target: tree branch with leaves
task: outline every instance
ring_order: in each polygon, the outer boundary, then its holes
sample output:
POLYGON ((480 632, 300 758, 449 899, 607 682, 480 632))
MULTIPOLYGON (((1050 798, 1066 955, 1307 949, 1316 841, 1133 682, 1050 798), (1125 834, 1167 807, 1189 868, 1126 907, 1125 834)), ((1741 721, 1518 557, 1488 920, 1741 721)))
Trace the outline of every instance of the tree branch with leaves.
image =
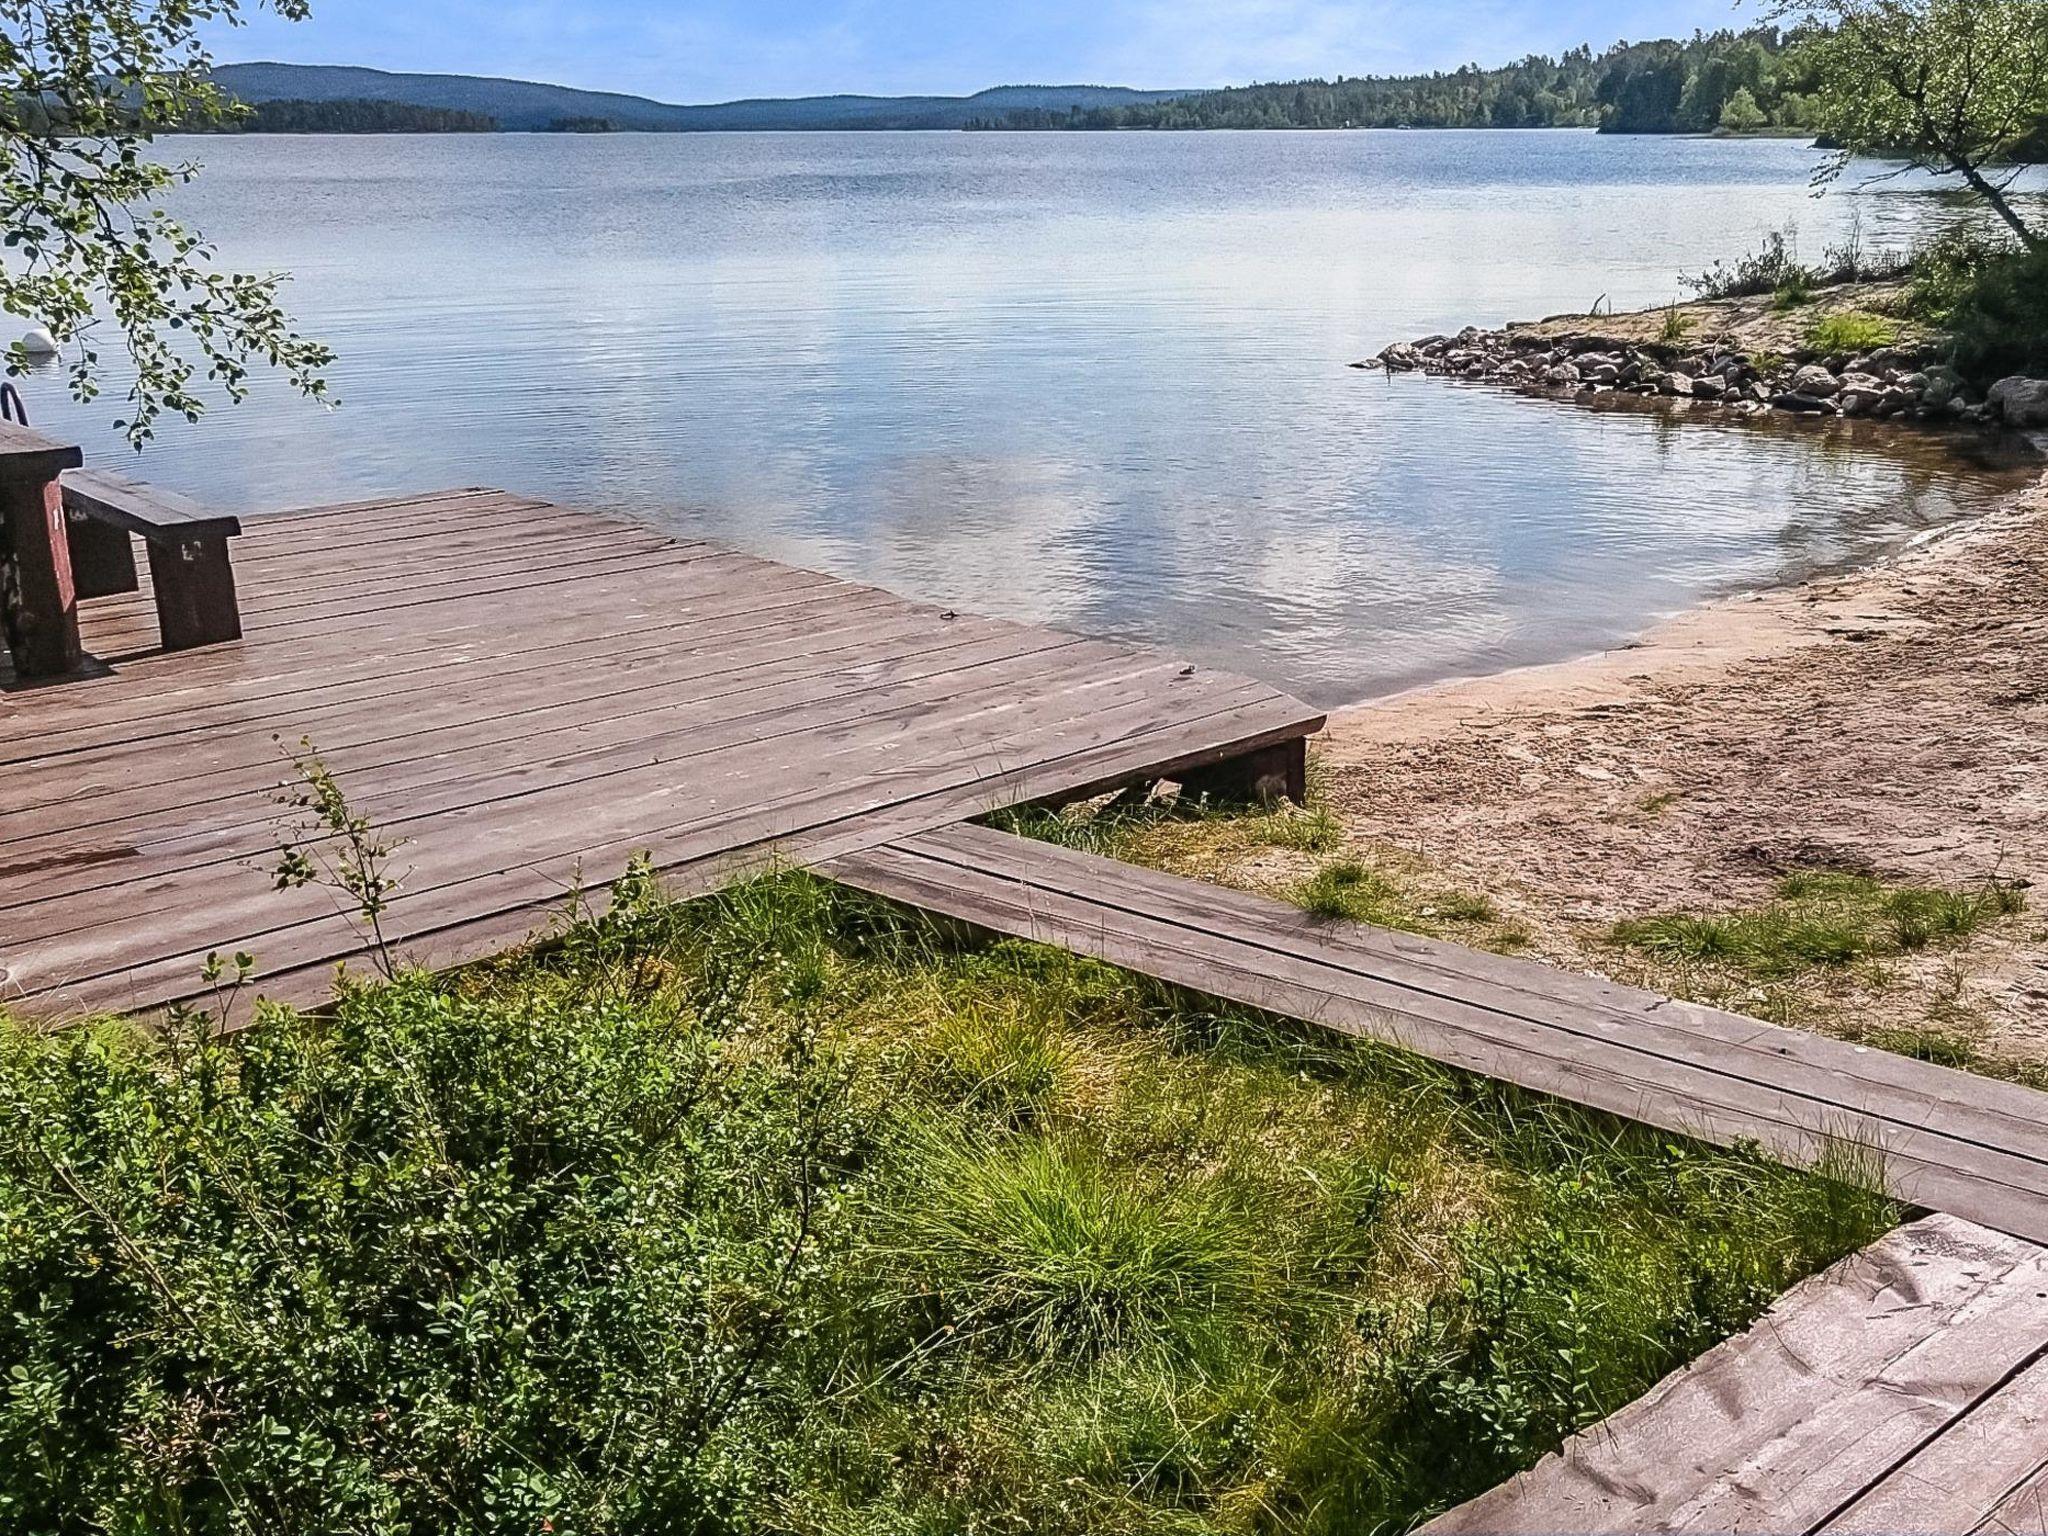
POLYGON ((2030 251, 2048 250, 2048 231, 2024 215, 2011 194, 2021 169, 2013 155, 2048 115, 2048 0, 1778 0, 1767 9, 1771 19, 1809 30, 1798 54, 1820 83, 1813 105, 1813 123, 1839 153, 1819 172, 1822 183, 1838 176, 1852 153, 1897 156, 1916 168, 1960 179, 2030 251))
MULTIPOLYGON (((305 18, 309 0, 0 0, 0 222, 6 249, 0 260, 0 309, 48 329, 64 355, 71 393, 82 402, 97 398, 105 372, 101 339, 110 326, 132 369, 127 412, 117 424, 139 449, 166 412, 198 420, 212 392, 240 402, 257 365, 274 367, 308 398, 326 399, 331 350, 295 331, 279 300, 283 274, 252 275, 219 269, 214 248, 159 205, 166 193, 197 176, 199 166, 152 155, 157 135, 183 127, 219 125, 244 111, 215 84, 201 32, 211 26, 240 24, 245 7, 260 2, 291 21, 305 18)), ((19 341, 6 352, 7 372, 20 376, 32 361, 19 341)))

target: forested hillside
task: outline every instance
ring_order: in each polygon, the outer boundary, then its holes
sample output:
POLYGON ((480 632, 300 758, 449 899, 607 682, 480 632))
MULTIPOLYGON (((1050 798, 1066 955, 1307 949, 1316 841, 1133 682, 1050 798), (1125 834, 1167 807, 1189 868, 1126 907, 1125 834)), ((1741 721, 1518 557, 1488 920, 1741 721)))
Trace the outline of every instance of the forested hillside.
POLYGON ((1536 55, 1498 69, 1468 66, 1452 72, 1410 77, 1362 77, 1263 84, 1198 93, 1161 102, 1059 111, 1017 111, 973 125, 985 128, 1107 128, 1592 127, 1627 133, 1800 130, 1806 126, 1808 81, 1788 38, 1774 27, 1698 34, 1688 40, 1619 44, 1597 55, 1585 45, 1556 58, 1536 55))
POLYGON ((406 133, 497 132, 501 126, 495 118, 481 113, 387 101, 361 100, 308 101, 287 99, 262 102, 251 107, 247 116, 206 131, 261 133, 406 133))

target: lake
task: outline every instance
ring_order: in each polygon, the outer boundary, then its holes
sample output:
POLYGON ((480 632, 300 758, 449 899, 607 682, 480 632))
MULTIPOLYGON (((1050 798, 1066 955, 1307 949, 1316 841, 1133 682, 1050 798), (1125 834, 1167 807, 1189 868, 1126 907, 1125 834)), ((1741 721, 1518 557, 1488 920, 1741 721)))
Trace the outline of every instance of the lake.
MULTIPOLYGON (((1844 563, 1983 505, 2010 482, 1915 438, 1806 425, 1774 430, 1569 406, 1347 368, 1395 338, 1611 303, 1623 308, 1678 296, 1677 269, 1737 255, 1788 222, 1811 255, 1856 222, 1866 242, 1897 246, 1946 205, 1907 183, 1810 198, 1811 149, 1784 141, 1606 138, 1579 132, 1361 132, 1150 135, 929 134, 248 138, 175 141, 208 168, 175 202, 236 267, 290 271, 289 307, 340 354, 331 413, 270 386, 194 426, 169 422, 134 472, 241 511, 475 482, 626 512, 692 534, 973 609, 1156 643, 1335 704, 1445 676, 1563 657, 1616 642, 1698 598, 1844 563)), ((116 390, 83 411, 39 378, 27 383, 38 426, 81 435, 94 462, 119 462, 116 390)))

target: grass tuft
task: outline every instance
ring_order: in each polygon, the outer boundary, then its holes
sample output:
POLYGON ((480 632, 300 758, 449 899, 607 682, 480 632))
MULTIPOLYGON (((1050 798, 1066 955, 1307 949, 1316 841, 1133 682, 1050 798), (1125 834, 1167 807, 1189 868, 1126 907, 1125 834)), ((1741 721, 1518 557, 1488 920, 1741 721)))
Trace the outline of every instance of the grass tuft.
POLYGON ((1806 338, 1808 345, 1818 353, 1831 355, 1872 351, 1893 344, 1899 335, 1896 325, 1883 317, 1860 310, 1848 310, 1818 318, 1807 329, 1806 338))
POLYGON ((1819 968, 1837 968, 1962 940, 1986 924, 2021 911, 2025 894, 2019 886, 1997 880, 1971 890, 1885 884, 1869 876, 1831 871, 1793 873, 1779 882, 1773 901, 1745 911, 1717 914, 1670 913, 1619 922, 1609 933, 1614 942, 1649 954, 1724 967, 1759 982, 1782 981, 1819 968))

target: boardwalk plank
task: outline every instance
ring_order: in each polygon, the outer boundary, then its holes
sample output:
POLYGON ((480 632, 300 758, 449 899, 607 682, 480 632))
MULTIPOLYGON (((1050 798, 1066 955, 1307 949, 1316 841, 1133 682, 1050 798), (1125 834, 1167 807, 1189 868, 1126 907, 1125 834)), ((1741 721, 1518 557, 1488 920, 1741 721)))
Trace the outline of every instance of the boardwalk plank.
POLYGON ((1894 1469, 1821 1528, 1829 1536, 1945 1536, 1949 1533, 1998 1530, 2042 1531, 2043 1491, 2048 1485, 2048 1358, 2038 1358, 1956 1420, 1931 1442, 1894 1469))
POLYGON ((2013 1151, 1949 1128, 1925 1096, 1898 1095, 1883 1115, 1851 1110, 1830 1099, 1788 1092, 1773 1083, 1701 1068, 1622 1040, 1565 1033, 1542 1018, 1508 1014, 1246 945, 1240 938, 1188 929, 1059 890, 1021 884, 1013 876, 918 857, 922 839, 832 862, 823 872, 860 888, 986 927, 1066 947, 1205 993, 1397 1045, 1442 1062, 1615 1114, 1725 1145, 1754 1142, 1797 1166, 1823 1166, 1840 1159, 1842 1143, 1882 1150, 1882 1175, 1896 1194, 2016 1231, 2048 1237, 2048 1139, 2037 1126, 2013 1151))
POLYGON ((1944 1215, 1905 1226, 1831 1271, 1795 1286, 1752 1330, 1714 1349, 1528 1472, 1422 1527, 1427 1536, 1595 1536, 1611 1532, 1809 1533, 1929 1445, 2048 1346, 2048 1252, 1944 1215))
POLYGON ((1564 971, 1546 965, 1362 924, 1316 918, 1285 903, 978 827, 933 831, 907 852, 1128 908, 1156 919, 1361 978, 1392 983, 1422 998, 1446 999, 1536 1020, 1573 1034, 1650 1049, 1862 1113, 1890 1114, 1902 1093, 1912 1098, 1907 1123, 1919 1124, 1929 1105, 1944 1115, 1947 1126, 1985 1143, 2038 1140, 2048 1113, 2048 1096, 2014 1084, 1951 1070, 1564 971))

